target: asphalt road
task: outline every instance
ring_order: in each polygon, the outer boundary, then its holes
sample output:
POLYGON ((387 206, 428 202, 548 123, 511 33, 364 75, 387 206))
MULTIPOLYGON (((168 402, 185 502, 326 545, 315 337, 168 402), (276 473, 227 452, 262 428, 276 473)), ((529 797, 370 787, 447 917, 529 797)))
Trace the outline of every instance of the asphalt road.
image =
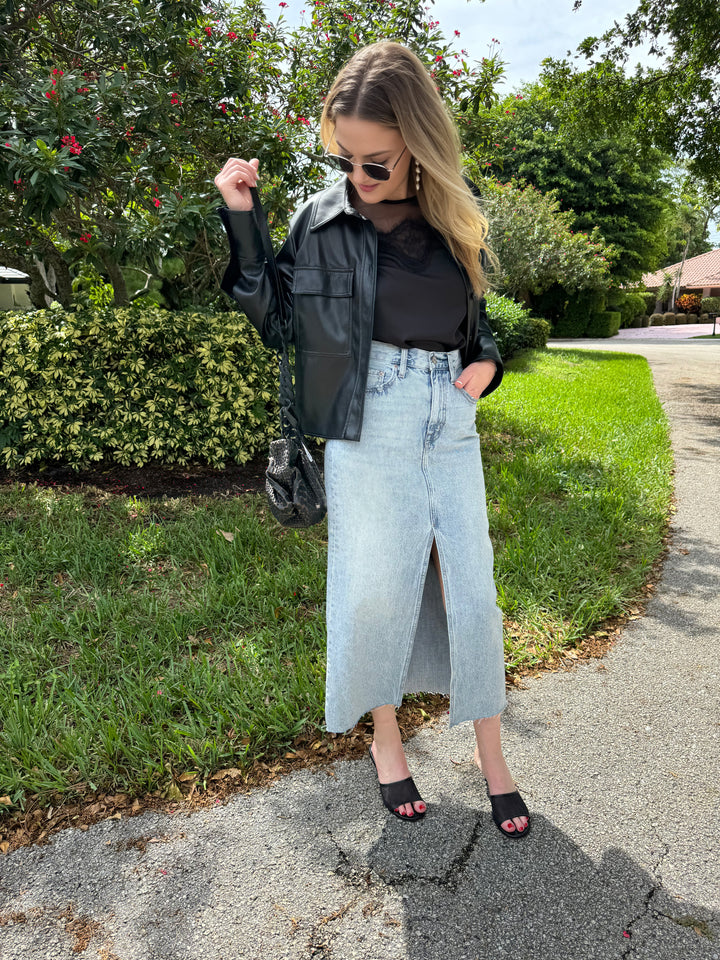
POLYGON ((443 721, 417 735, 407 747, 411 769, 429 805, 428 817, 416 824, 402 824, 383 811, 369 760, 336 763, 334 773, 302 771, 211 811, 176 816, 152 813, 57 834, 48 846, 16 850, 0 860, 0 957, 4 960, 75 960, 79 956, 113 960, 276 960, 287 958, 337 958, 341 960, 616 960, 718 960, 720 956, 720 722, 718 646, 720 617, 720 351, 706 342, 635 343, 567 341, 552 346, 630 350, 648 357, 659 394, 672 421, 677 503, 673 542, 658 589, 643 618, 631 622, 603 660, 584 661, 573 671, 542 674, 510 693, 503 724, 506 758, 532 813, 532 835, 510 842, 497 831, 472 761, 472 729, 466 724, 449 731, 443 721))

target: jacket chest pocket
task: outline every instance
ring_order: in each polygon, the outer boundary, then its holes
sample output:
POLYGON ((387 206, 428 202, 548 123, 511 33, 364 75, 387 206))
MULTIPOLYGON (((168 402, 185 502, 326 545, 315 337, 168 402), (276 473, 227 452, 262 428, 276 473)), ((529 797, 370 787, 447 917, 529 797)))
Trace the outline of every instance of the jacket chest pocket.
POLYGON ((351 351, 352 303, 354 270, 313 267, 296 267, 293 274, 292 294, 297 346, 304 352, 337 356, 349 356, 351 351))

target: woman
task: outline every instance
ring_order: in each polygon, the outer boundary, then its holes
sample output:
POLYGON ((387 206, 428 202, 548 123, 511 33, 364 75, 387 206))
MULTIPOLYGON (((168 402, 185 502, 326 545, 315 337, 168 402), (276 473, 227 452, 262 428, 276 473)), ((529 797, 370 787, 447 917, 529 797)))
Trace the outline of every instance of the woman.
MULTIPOLYGON (((472 719, 476 737, 475 761, 485 778, 496 825, 507 837, 520 838, 529 832, 529 813, 513 782, 501 750, 500 713, 506 704, 501 613, 496 602, 481 456, 475 425, 476 401, 496 388, 502 379, 502 362, 487 321, 484 294, 488 286, 478 257, 495 259, 483 241, 488 227, 460 167, 461 144, 455 127, 423 63, 406 47, 388 40, 361 48, 339 73, 325 101, 320 127, 326 158, 347 175, 311 197, 296 210, 277 261, 296 354, 297 411, 305 433, 327 439, 324 464, 328 519, 326 726, 330 732, 346 732, 369 710, 375 726, 370 752, 386 808, 402 820, 417 821, 427 810, 409 772, 394 711, 406 692, 442 692, 450 695, 450 725, 472 719)), ((241 305, 268 347, 278 348, 282 335, 274 289, 266 267, 249 189, 258 179, 259 161, 230 158, 214 181, 228 206, 218 209, 230 240, 231 258, 221 286, 241 305)))

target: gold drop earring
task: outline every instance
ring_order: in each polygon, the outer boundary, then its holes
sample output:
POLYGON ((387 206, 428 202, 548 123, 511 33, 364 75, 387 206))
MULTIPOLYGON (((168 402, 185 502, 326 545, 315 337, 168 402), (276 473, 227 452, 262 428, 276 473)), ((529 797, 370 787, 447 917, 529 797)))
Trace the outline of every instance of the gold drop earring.
POLYGON ((419 162, 415 158, 415 180, 416 192, 419 192, 420 188, 420 182, 421 168, 419 162))

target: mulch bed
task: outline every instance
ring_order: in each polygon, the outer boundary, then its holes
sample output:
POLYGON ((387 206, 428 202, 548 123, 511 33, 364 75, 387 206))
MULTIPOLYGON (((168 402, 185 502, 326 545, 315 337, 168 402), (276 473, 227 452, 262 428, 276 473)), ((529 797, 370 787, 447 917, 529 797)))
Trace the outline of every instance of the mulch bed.
MULTIPOLYGON (((91 486, 113 493, 155 498, 171 496, 224 496, 264 491, 264 475, 268 460, 267 453, 263 453, 244 464, 232 464, 221 470, 201 463, 193 463, 183 466, 152 461, 140 467, 102 463, 79 470, 61 465, 47 464, 37 467, 11 471, 0 469, 0 488, 17 482, 70 490, 91 486)), ((322 467, 322 450, 310 449, 322 467)))

